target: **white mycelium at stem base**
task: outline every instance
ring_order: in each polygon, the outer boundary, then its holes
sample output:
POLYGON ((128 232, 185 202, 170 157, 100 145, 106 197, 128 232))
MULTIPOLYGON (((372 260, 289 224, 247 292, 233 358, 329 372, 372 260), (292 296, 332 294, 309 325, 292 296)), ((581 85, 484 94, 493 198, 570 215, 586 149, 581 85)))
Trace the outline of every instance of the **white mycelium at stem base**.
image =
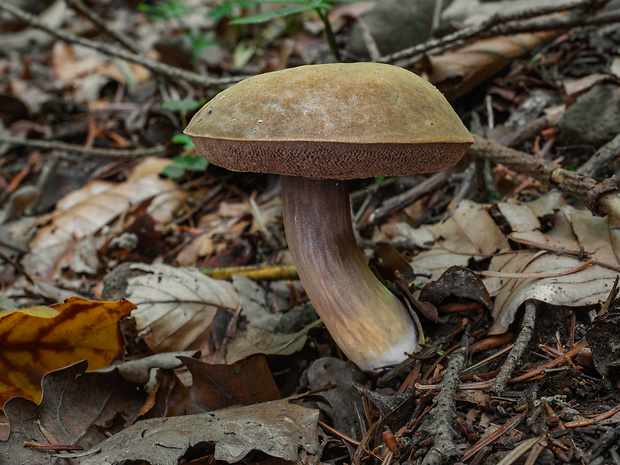
POLYGON ((342 351, 362 369, 369 371, 396 364, 406 359, 405 352, 412 353, 418 344, 417 329, 405 305, 381 283, 368 267, 354 237, 351 219, 348 187, 346 181, 309 179, 298 177, 282 176, 283 217, 288 245, 304 288, 328 330, 342 351))

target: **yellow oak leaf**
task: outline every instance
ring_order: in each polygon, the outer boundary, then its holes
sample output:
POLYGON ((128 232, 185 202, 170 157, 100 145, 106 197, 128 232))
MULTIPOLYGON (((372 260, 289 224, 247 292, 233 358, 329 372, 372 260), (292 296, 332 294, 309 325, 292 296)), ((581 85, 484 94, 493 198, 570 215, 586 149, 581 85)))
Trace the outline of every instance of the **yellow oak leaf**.
POLYGON ((38 403, 41 399, 41 378, 49 372, 70 365, 80 360, 87 360, 90 371, 107 366, 123 353, 124 343, 118 324, 119 320, 130 313, 136 306, 124 298, 116 302, 89 301, 78 297, 71 297, 63 303, 0 313, 0 386, 0 407, 11 397, 20 396, 38 403))

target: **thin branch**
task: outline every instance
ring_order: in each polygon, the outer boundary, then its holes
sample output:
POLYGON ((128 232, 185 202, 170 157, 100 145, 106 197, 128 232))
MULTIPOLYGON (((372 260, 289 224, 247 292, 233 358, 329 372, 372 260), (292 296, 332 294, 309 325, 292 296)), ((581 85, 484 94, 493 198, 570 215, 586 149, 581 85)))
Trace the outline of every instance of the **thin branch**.
POLYGON ((25 139, 17 137, 0 135, 0 143, 6 143, 23 146, 39 148, 47 150, 63 150, 81 153, 85 153, 96 156, 115 158, 133 158, 143 156, 154 155, 164 153, 168 150, 163 146, 159 146, 147 148, 125 149, 113 149, 86 147, 81 145, 73 144, 57 141, 47 141, 35 139, 25 139))
POLYGON ((581 175, 594 177, 599 176, 605 172, 608 168, 610 163, 616 160, 620 155, 620 135, 616 135, 613 139, 598 149, 595 154, 590 157, 577 171, 581 175))
POLYGON ((439 391, 433 401, 435 406, 431 412, 432 422, 429 429, 433 437, 433 446, 424 458, 421 465, 439 465, 443 463, 449 463, 457 454, 457 437, 455 429, 456 409, 456 394, 459 389, 460 383, 459 377, 467 362, 466 338, 462 347, 454 351, 446 368, 442 373, 443 379, 437 387, 439 391))
POLYGON ((101 31, 110 36, 125 47, 138 55, 142 55, 142 51, 137 44, 123 33, 113 29, 109 28, 107 22, 99 15, 80 0, 65 0, 69 6, 85 16, 101 31))
POLYGON ((496 395, 501 395, 505 388, 515 368, 531 339, 534 328, 536 312, 536 307, 533 301, 528 300, 525 304, 525 313, 522 328, 505 362, 502 366, 499 373, 493 381, 491 389, 496 395))
MULTIPOLYGON (((588 8, 593 6, 592 0, 575 0, 559 5, 542 6, 535 9, 530 8, 523 10, 507 14, 498 14, 491 17, 479 24, 466 27, 460 30, 437 39, 431 39, 423 43, 417 45, 379 58, 378 62, 391 63, 403 59, 419 56, 432 50, 445 50, 454 46, 462 44, 466 40, 482 35, 487 36, 500 35, 494 27, 504 25, 512 21, 516 21, 578 8, 588 8)), ((607 2, 606 1, 595 3, 598 8, 607 2)), ((582 20, 584 16, 579 16, 582 20)))
POLYGON ((74 43, 100 52, 111 57, 117 57, 143 66, 154 72, 165 76, 174 80, 184 80, 193 84, 200 85, 206 87, 225 87, 233 84, 247 77, 248 76, 238 76, 223 78, 211 78, 193 72, 170 66, 148 57, 139 55, 122 49, 114 44, 110 44, 99 42, 84 38, 69 32, 52 28, 44 23, 37 17, 2 0, 0 0, 0 9, 7 11, 32 26, 47 32, 60 40, 70 43, 74 43))
POLYGON ((468 152, 475 158, 487 159, 494 163, 499 163, 522 174, 529 176, 544 183, 549 184, 566 194, 582 199, 587 208, 600 217, 604 214, 620 218, 620 181, 614 178, 608 179, 600 183, 589 177, 562 168, 559 164, 535 157, 529 154, 500 145, 495 142, 476 136, 474 143, 468 152))
POLYGON ((449 172, 443 171, 433 175, 416 185, 412 188, 398 195, 387 200, 370 215, 369 219, 369 223, 374 223, 389 216, 399 210, 411 204, 428 193, 434 192, 441 188, 449 180, 449 172))

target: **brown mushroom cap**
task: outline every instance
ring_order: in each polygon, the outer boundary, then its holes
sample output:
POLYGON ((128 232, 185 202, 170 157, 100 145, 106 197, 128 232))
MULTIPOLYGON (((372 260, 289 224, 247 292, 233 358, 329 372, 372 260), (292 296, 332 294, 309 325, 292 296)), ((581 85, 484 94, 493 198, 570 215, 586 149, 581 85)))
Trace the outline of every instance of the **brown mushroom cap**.
POLYGON ((473 139, 445 98, 434 86, 411 72, 392 65, 369 63, 309 65, 259 75, 242 81, 217 95, 195 115, 185 130, 192 138, 199 153, 212 163, 234 171, 271 173, 321 179, 327 178, 348 179, 439 171, 456 163, 472 143, 473 139))

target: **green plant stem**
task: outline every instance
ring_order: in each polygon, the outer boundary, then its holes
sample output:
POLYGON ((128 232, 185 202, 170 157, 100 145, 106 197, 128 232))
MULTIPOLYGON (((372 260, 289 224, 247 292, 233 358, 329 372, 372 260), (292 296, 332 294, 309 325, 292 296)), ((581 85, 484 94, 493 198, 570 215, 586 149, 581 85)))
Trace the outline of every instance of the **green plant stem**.
POLYGON ((337 61, 342 61, 340 52, 335 39, 334 33, 326 13, 320 8, 316 8, 316 11, 320 18, 323 22, 325 27, 325 32, 327 41, 329 46, 337 61))

